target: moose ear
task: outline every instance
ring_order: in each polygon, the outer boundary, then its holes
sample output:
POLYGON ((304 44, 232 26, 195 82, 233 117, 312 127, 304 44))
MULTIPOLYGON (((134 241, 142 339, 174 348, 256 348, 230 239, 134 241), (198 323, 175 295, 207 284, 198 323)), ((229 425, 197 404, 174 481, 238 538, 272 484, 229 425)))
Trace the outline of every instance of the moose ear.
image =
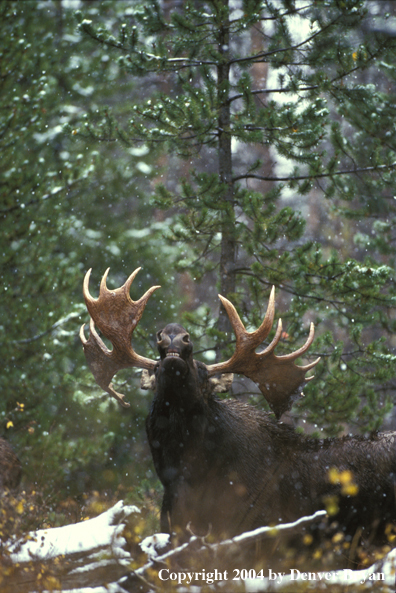
POLYGON ((229 391, 231 386, 233 382, 234 377, 233 373, 227 373, 217 377, 209 377, 209 385, 210 383, 212 393, 225 393, 229 391))
POLYGON ((141 380, 140 387, 143 390, 151 390, 155 391, 156 385, 155 373, 151 370, 143 369, 141 376, 141 380))

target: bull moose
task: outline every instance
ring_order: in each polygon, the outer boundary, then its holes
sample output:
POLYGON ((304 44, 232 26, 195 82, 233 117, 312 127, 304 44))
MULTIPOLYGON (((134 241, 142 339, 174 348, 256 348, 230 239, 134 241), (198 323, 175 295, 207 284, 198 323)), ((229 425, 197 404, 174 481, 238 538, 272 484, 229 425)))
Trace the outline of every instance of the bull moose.
POLYGON ((307 352, 315 337, 312 323, 306 343, 295 352, 279 357, 274 352, 282 334, 282 325, 279 319, 275 336, 269 345, 260 352, 255 351, 268 336, 273 324, 275 309, 272 289, 266 314, 259 329, 248 333, 231 302, 219 295, 236 337, 235 352, 228 361, 207 365, 193 359, 193 346, 188 333, 180 324, 172 323, 157 333, 157 343, 160 357, 158 361, 142 357, 132 349, 131 338, 149 298, 159 286, 153 286, 136 302, 130 298, 130 288, 139 267, 120 288, 109 290, 106 284, 108 269, 101 280, 99 297, 95 299, 89 293, 90 269, 84 278, 83 293, 90 318, 90 336, 86 339, 83 326, 80 333, 87 361, 97 383, 123 406, 128 405, 112 385, 111 380, 118 370, 133 367, 144 369, 155 392, 146 424, 147 434, 155 468, 164 488, 161 516, 161 528, 164 532, 204 535, 210 532, 216 538, 228 537, 261 526, 291 521, 325 508, 327 500, 337 498, 336 519, 349 539, 358 531, 373 539, 384 531, 386 525, 396 520, 395 488, 396 464, 396 432, 380 433, 366 438, 361 436, 317 439, 296 433, 293 428, 279 421, 282 414, 292 406, 307 379, 305 374, 318 363, 318 359, 304 366, 296 366, 295 360, 307 352), (218 398, 215 393, 224 389, 218 377, 225 376, 231 381, 230 373, 240 373, 256 382, 276 417, 240 401, 218 398), (353 488, 343 492, 341 481, 331 479, 331 472, 350 476, 353 488), (113 344, 109 351, 94 326, 113 344))

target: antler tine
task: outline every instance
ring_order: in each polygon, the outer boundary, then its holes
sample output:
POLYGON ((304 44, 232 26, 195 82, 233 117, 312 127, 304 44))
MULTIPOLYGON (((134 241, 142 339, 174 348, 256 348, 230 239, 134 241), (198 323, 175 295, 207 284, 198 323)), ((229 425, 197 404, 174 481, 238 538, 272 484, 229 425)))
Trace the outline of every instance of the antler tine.
POLYGON ((94 300, 92 296, 90 295, 89 290, 89 281, 92 270, 92 268, 90 268, 86 273, 84 277, 83 284, 83 294, 85 301, 85 302, 94 300))
MULTIPOLYGON (((146 305, 148 301, 151 296, 156 290, 160 288, 160 284, 149 288, 139 300, 135 302, 138 309, 137 314, 135 318, 135 324, 139 323, 146 305)), ((130 288, 136 276, 141 269, 141 266, 132 273, 124 284, 122 288, 128 301, 133 304, 133 302, 130 296, 130 288)))
POLYGON ((219 294, 218 296, 223 306, 227 313, 230 322, 236 336, 237 340, 246 333, 245 328, 233 304, 226 298, 219 294))
POLYGON ((81 328, 80 326, 79 335, 80 339, 83 345, 84 346, 87 342, 88 341, 85 336, 85 328, 86 324, 82 324, 81 328))
MULTIPOLYGON (((255 341, 259 345, 266 339, 272 327, 275 315, 275 286, 272 286, 266 313, 262 323, 258 329, 251 333, 251 339, 255 341)), ((281 323, 281 320, 278 321, 281 323)))
MULTIPOLYGON (((308 350, 312 343, 314 339, 314 325, 311 321, 309 335, 304 345, 297 350, 289 354, 277 358, 287 361, 293 361, 303 354, 308 350)), ((312 362, 303 366, 296 365, 298 369, 299 369, 305 372, 315 367, 321 359, 320 356, 312 362)), ((313 379, 314 375, 306 379, 307 382, 313 379)))
POLYGON ((280 340, 282 333, 283 326, 282 325, 282 321, 283 320, 279 319, 275 335, 273 339, 267 348, 263 351, 257 354, 261 358, 273 352, 280 340))
POLYGON ((271 329, 273 323, 275 312, 275 287, 273 286, 271 290, 268 306, 265 316, 259 328, 252 332, 247 332, 244 325, 239 316, 233 304, 227 299, 221 295, 218 295, 226 311, 237 339, 237 343, 240 339, 245 339, 248 334, 249 340, 257 346, 262 343, 268 335, 271 329))
MULTIPOLYGON (((141 267, 138 267, 132 272, 126 281, 123 286, 124 286, 126 293, 129 295, 130 288, 136 276, 141 269, 141 267)), ((151 287, 154 288, 156 287, 151 287)))
MULTIPOLYGON (((119 289, 115 289, 116 291, 118 290, 124 294, 125 298, 129 303, 133 303, 133 302, 130 296, 130 289, 133 282, 138 273, 142 268, 138 267, 132 272, 124 284, 119 289)), ((111 293, 112 291, 107 288, 107 279, 110 268, 107 268, 101 280, 100 287, 100 294, 105 293, 111 293)), ((147 301, 151 295, 159 286, 154 286, 149 289, 146 292, 136 303, 142 303, 147 301)))
MULTIPOLYGON (((297 350, 293 352, 286 355, 280 356, 276 356, 277 360, 286 362, 295 360, 302 355, 308 350, 312 343, 314 339, 314 325, 311 321, 309 335, 304 345, 297 350)), ((260 357, 266 355, 274 350, 280 339, 282 332, 282 323, 281 319, 279 319, 276 333, 270 345, 263 351, 257 354, 260 357)), ((314 367, 320 360, 320 356, 316 360, 304 366, 296 365, 297 368, 302 370, 306 372, 314 367)), ((306 381, 310 380, 315 377, 310 377, 306 379, 306 381)))
MULTIPOLYGON (((300 366, 297 367, 305 372, 315 367, 321 359, 321 357, 319 357, 312 362, 306 365, 300 366)), ((314 376, 310 376, 312 377, 306 378, 306 381, 308 381, 314 378, 314 376)))
POLYGON ((118 370, 130 367, 152 369, 156 366, 156 361, 138 355, 131 346, 131 338, 134 330, 140 320, 148 300, 152 294, 160 286, 153 286, 137 301, 132 300, 129 293, 132 282, 141 268, 136 269, 122 286, 113 290, 107 288, 108 267, 101 280, 98 299, 93 298, 89 291, 89 281, 91 273, 91 269, 86 273, 83 284, 83 295, 91 318, 90 323, 90 337, 86 339, 84 333, 84 325, 80 331, 80 335, 87 361, 97 383, 123 406, 128 406, 123 399, 123 395, 116 392, 111 384, 111 380, 118 370), (110 340, 113 346, 112 350, 108 349, 96 331, 95 324, 106 338, 110 340))
POLYGON ((304 345, 297 350, 289 354, 282 356, 283 361, 284 360, 294 360, 305 353, 308 350, 312 343, 314 339, 314 325, 311 321, 309 335, 304 345))
POLYGON ((107 280, 108 274, 110 270, 110 267, 108 267, 103 275, 101 280, 100 285, 99 295, 104 293, 106 292, 110 292, 108 288, 107 287, 107 280))

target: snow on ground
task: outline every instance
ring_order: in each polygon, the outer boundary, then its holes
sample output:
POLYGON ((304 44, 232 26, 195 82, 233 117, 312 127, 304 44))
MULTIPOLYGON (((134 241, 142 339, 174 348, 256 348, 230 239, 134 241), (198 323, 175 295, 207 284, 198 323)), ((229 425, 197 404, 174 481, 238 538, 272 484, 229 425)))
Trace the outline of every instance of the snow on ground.
MULTIPOLYGON (((114 562, 125 567, 121 573, 114 574, 113 582, 91 587, 82 586, 77 588, 62 589, 63 593, 128 593, 128 583, 129 565, 132 559, 125 547, 126 541, 122 533, 127 519, 131 514, 140 513, 138 507, 126 505, 121 501, 96 518, 63 527, 41 530, 28 534, 26 541, 13 543, 9 549, 13 563, 22 565, 32 561, 49 561, 59 556, 83 555, 85 559, 83 563, 74 567, 70 574, 80 574, 105 568, 109 578, 109 570, 114 562)), ((244 580, 245 592, 256 593, 263 591, 292 591, 296 583, 305 581, 308 586, 306 590, 323 591, 335 585, 347 585, 350 592, 359 585, 359 590, 376 590, 379 584, 382 591, 395 592, 396 550, 393 550, 381 561, 366 569, 357 571, 345 570, 314 572, 305 572, 295 569, 284 573, 268 572, 265 578, 244 580)), ((160 533, 147 537, 141 542, 140 547, 148 556, 147 564, 135 570, 136 577, 147 577, 146 572, 148 568, 152 569, 160 562, 165 567, 164 561, 173 557, 177 561, 177 552, 189 545, 187 542, 177 549, 168 549, 169 535, 160 533)), ((235 542, 251 537, 256 532, 249 532, 233 538, 235 542)), ((217 586, 226 588, 227 582, 217 582, 217 586)), ((297 523, 303 522, 313 517, 301 517, 297 523)), ((192 593, 193 589, 200 591, 200 587, 189 587, 188 592, 192 593)), ((282 525, 280 529, 288 529, 291 525, 282 525)), ((85 582, 90 582, 90 575, 86 575, 85 582)), ((178 586, 177 591, 187 590, 178 586)), ((221 542, 218 546, 223 546, 228 542, 221 542)), ((260 531, 270 528, 260 528, 260 531)))
POLYGON ((50 559, 60 555, 70 555, 74 553, 93 552, 97 549, 111 546, 112 552, 117 559, 129 558, 129 554, 122 548, 126 542, 121 534, 125 526, 124 520, 131 514, 140 512, 136 506, 127 506, 121 501, 98 517, 78 523, 55 528, 39 530, 30 534, 27 541, 21 544, 17 543, 10 547, 11 558, 14 563, 28 562, 32 559, 39 560, 50 559))
POLYGON ((343 569, 334 571, 312 572, 305 572, 295 569, 290 570, 288 574, 275 572, 271 574, 271 578, 266 578, 262 580, 248 579, 245 582, 245 587, 246 593, 257 593, 267 591, 273 592, 278 591, 290 592, 295 585, 302 582, 308 583, 307 589, 303 590, 326 591, 327 587, 331 588, 335 585, 340 585, 349 588, 346 590, 353 592, 357 586, 360 591, 366 590, 379 591, 379 586, 382 593, 389 591, 389 593, 394 593, 396 585, 396 549, 390 552, 385 558, 366 569, 358 570, 343 569))

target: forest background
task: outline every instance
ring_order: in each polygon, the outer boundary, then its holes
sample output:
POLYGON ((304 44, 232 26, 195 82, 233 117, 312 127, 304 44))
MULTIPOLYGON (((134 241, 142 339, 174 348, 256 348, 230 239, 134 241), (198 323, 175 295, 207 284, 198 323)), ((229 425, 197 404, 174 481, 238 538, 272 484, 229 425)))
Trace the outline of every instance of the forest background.
MULTIPOLYGON (((149 1, 27 0, 0 3, 0 112, 1 182, 0 221, 2 306, 0 312, 1 385, 0 434, 11 442, 23 465, 23 490, 39 508, 37 519, 29 510, 30 521, 53 526, 99 512, 117 498, 134 502, 147 511, 148 530, 156 525, 161 490, 153 468, 143 426, 153 394, 139 389, 139 371, 120 372, 116 383, 132 407, 123 410, 96 386, 85 362, 78 332, 88 318, 82 296, 82 279, 92 266, 91 293, 96 294, 101 275, 110 267, 108 287, 117 288, 138 265, 143 267, 131 289, 135 300, 154 283, 163 287, 151 298, 133 341, 139 354, 156 357, 155 332, 170 321, 181 321, 191 333, 198 359, 208 362, 228 355, 234 341, 223 315, 219 315, 218 292, 234 301, 248 328, 257 327, 264 314, 271 285, 276 285, 277 312, 285 324, 278 355, 301 346, 313 320, 317 335, 308 360, 322 356, 314 377, 287 418, 298 430, 322 436, 396 429, 395 403, 396 105, 396 7, 394 2, 280 0, 149 1)), ((231 394, 266 407, 253 384, 239 378, 231 394)))

